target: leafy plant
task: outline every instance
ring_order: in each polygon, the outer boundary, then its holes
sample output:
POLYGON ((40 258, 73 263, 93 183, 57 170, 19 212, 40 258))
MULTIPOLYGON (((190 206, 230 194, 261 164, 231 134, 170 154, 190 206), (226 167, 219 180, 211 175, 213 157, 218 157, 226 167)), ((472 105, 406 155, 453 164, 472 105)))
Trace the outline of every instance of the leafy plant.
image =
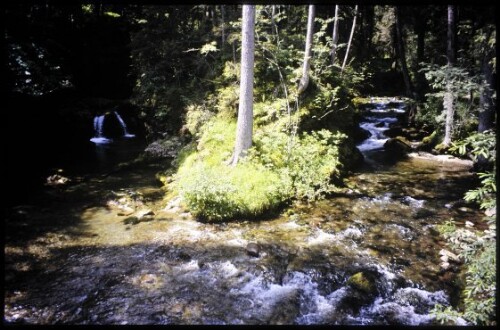
MULTIPOLYGON (((466 281, 463 296, 464 307, 463 311, 455 311, 450 308, 443 309, 442 306, 436 308, 433 312, 439 322, 446 323, 452 318, 458 315, 477 325, 496 325, 496 302, 495 298, 496 288, 496 221, 495 217, 496 209, 496 166, 493 166, 493 171, 477 174, 481 180, 481 186, 465 193, 464 199, 478 203, 481 209, 486 209, 486 215, 485 219, 489 225, 488 229, 483 232, 478 232, 463 228, 457 228, 451 220, 437 228, 448 241, 452 248, 459 252, 466 265, 466 281)), ((467 154, 476 161, 480 156, 494 164, 496 157, 496 140, 494 131, 487 132, 475 134, 461 141, 457 142, 449 149, 462 155, 467 154)))

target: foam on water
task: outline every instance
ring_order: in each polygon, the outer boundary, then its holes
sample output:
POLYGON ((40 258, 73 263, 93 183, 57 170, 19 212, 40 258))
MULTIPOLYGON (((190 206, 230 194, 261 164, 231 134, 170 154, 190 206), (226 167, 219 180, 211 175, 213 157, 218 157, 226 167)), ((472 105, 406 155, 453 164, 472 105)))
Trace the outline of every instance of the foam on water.
POLYGON ((307 241, 308 245, 318 245, 328 243, 335 242, 337 238, 334 234, 327 233, 320 229, 316 229, 313 235, 314 236, 309 237, 307 241))
POLYGON ((97 144, 107 144, 113 142, 113 141, 114 140, 103 137, 94 137, 89 140, 97 144))
POLYGON ((406 196, 402 198, 402 202, 414 208, 422 208, 424 204, 425 200, 418 200, 410 196, 406 196))

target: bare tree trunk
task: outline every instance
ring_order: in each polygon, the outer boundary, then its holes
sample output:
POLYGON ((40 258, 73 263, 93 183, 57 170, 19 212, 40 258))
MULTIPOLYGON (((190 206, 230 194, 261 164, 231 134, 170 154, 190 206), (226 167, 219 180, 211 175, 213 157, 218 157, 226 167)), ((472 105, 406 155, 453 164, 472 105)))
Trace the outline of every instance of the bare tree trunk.
POLYGON ((493 102, 492 95, 494 79, 493 78, 493 69, 490 62, 493 56, 486 45, 486 49, 487 49, 482 61, 482 71, 486 85, 481 94, 480 95, 480 111, 478 117, 478 132, 483 132, 494 127, 495 109, 493 102))
POLYGON ((255 42, 254 38, 255 16, 255 5, 243 5, 242 39, 240 87, 239 106, 238 113, 236 137, 234 153, 231 161, 232 165, 236 165, 239 159, 245 156, 246 152, 252 146, 253 124, 253 91, 254 69, 254 52, 255 42))
MULTIPOLYGON (((445 111, 446 116, 445 125, 445 136, 443 141, 443 145, 450 146, 453 129, 454 105, 454 97, 451 84, 450 77, 448 77, 448 81, 443 101, 443 107, 445 111)), ((455 63, 455 37, 456 33, 455 28, 455 5, 448 5, 448 18, 447 41, 447 55, 448 69, 451 69, 455 63)))
POLYGON ((406 61, 406 57, 404 45, 401 17, 400 7, 395 6, 395 18, 396 22, 395 26, 396 30, 396 47, 404 80, 406 96, 411 98, 413 97, 412 86, 410 78, 406 61))
POLYGON ((357 14, 358 12, 358 5, 355 6, 353 22, 351 31, 348 43, 347 48, 344 59, 341 69, 341 72, 343 72, 346 65, 350 48, 352 41, 353 35, 355 30, 357 14))
POLYGON ((333 28, 332 41, 332 52, 331 50, 332 65, 336 64, 335 63, 336 54, 338 45, 338 17, 339 5, 336 5, 335 8, 334 24, 333 28))
POLYGON ((416 16, 415 28, 415 32, 417 35, 417 62, 415 66, 414 72, 415 78, 415 90, 417 99, 419 102, 423 102, 425 98, 424 96, 425 76, 423 72, 420 72, 421 64, 424 60, 425 50, 425 10, 420 9, 416 16))
POLYGON ((307 26, 306 41, 304 59, 302 76, 299 83, 298 91, 298 95, 304 92, 307 88, 309 84, 309 80, 310 62, 312 55, 312 48, 314 28, 315 10, 315 5, 309 5, 308 18, 307 26))
POLYGON ((220 7, 221 13, 221 31, 222 47, 221 47, 223 50, 225 43, 226 40, 225 35, 225 5, 221 5, 220 7))

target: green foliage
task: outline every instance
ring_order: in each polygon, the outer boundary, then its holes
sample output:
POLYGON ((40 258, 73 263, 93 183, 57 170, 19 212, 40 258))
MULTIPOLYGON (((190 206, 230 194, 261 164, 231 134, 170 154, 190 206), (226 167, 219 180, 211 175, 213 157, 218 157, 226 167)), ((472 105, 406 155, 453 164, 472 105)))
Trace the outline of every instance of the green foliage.
POLYGON ((186 107, 187 112, 186 117, 186 127, 192 135, 196 135, 199 131, 201 127, 204 123, 209 122, 209 120, 214 114, 207 105, 203 104, 201 105, 195 104, 191 104, 186 107))
MULTIPOLYGON (((353 145, 346 143, 348 137, 341 131, 348 131, 354 124, 355 112, 351 102, 353 90, 351 75, 343 79, 329 64, 329 46, 323 46, 329 21, 320 19, 321 28, 315 37, 317 50, 312 60, 311 85, 305 98, 296 103, 294 93, 301 71, 305 32, 300 29, 293 32, 283 30, 283 26, 300 22, 301 17, 290 14, 296 11, 306 18, 307 11, 302 8, 257 6, 256 34, 253 148, 249 150, 248 156, 233 167, 227 166, 234 146, 238 100, 239 64, 229 60, 222 61, 219 75, 212 80, 215 92, 203 101, 192 102, 186 107, 185 126, 197 138, 195 151, 192 146, 180 153, 179 167, 171 188, 181 195, 188 209, 199 218, 211 221, 218 221, 240 217, 254 217, 273 210, 293 198, 315 200, 336 189, 335 183, 341 182, 342 168, 341 159, 353 150, 353 145), (270 16, 274 8, 275 16, 270 16)), ((207 56, 221 54, 212 42, 204 43, 207 56)), ((231 33, 226 40, 240 44, 240 33, 231 33)), ((233 20, 228 24, 239 32, 241 22, 233 20)), ((198 47, 188 54, 193 55, 202 48, 198 47)))
POLYGON ((472 159, 475 161, 481 156, 490 162, 494 162, 496 157, 496 136, 495 131, 489 130, 484 132, 480 133, 473 134, 462 140, 452 143, 452 147, 450 149, 451 153, 452 151, 461 155, 471 155, 472 159))
POLYGON ((184 179, 180 192, 191 213, 198 217, 210 221, 218 221, 232 219, 237 217, 252 218, 274 210, 280 206, 290 198, 290 183, 285 179, 280 177, 277 173, 258 165, 247 163, 238 164, 235 168, 224 164, 207 168, 200 164, 196 167, 191 168, 192 174, 184 179))
POLYGON ((323 197, 325 193, 335 191, 336 186, 331 183, 333 179, 339 179, 341 166, 339 159, 339 146, 346 139, 346 135, 340 132, 334 133, 327 130, 322 130, 306 133, 292 139, 286 134, 278 131, 269 131, 255 136, 255 146, 250 152, 250 160, 260 163, 264 166, 273 170, 290 180, 295 198, 313 200, 323 197))
POLYGON ((445 118, 445 113, 443 110, 443 99, 446 92, 451 91, 455 110, 454 125, 453 133, 455 138, 463 138, 477 127, 477 113, 482 110, 479 106, 479 96, 487 86, 484 83, 480 75, 472 75, 465 69, 448 65, 440 66, 433 64, 428 64, 419 71, 424 73, 432 92, 426 94, 427 100, 424 106, 424 110, 417 114, 416 120, 423 124, 428 124, 435 128, 444 126, 445 118))
POLYGON ((176 175, 175 187, 190 211, 197 217, 210 221, 218 221, 230 219, 237 217, 255 217, 274 210, 279 207, 289 199, 291 190, 290 180, 279 173, 260 164, 244 161, 233 167, 227 165, 227 161, 230 157, 234 144, 236 125, 235 121, 222 116, 218 116, 210 119, 202 128, 196 151, 186 152, 183 157, 176 175))
POLYGON ((210 221, 218 221, 242 217, 256 217, 277 209, 293 197, 310 200, 321 198, 324 194, 336 190, 331 180, 340 178, 339 147, 347 136, 341 133, 333 133, 327 130, 301 134, 293 139, 283 131, 273 129, 275 122, 267 129, 263 128, 255 133, 254 146, 249 152, 249 156, 234 167, 226 165, 231 155, 234 144, 236 125, 235 120, 221 115, 212 118, 201 127, 197 150, 181 151, 181 159, 175 179, 174 187, 182 197, 189 210, 197 217, 210 221))
POLYGON ((453 311, 450 307, 445 310, 441 306, 436 308, 433 312, 441 323, 446 324, 453 318, 460 316, 477 325, 492 325, 496 316, 496 304, 495 300, 496 280, 496 236, 493 227, 483 233, 478 233, 468 229, 462 228, 457 228, 451 221, 439 226, 438 230, 449 242, 452 248, 459 252, 459 255, 464 261, 467 266, 465 288, 463 292, 464 302, 464 312, 453 311))
POLYGON ((494 131, 486 131, 481 133, 477 133, 470 136, 463 140, 453 143, 450 151, 463 155, 468 154, 476 162, 481 156, 484 160, 493 164, 493 170, 485 173, 478 173, 478 175, 481 180, 481 185, 476 189, 471 190, 467 192, 464 198, 466 201, 470 201, 478 203, 481 209, 494 209, 496 206, 496 166, 495 162, 496 158, 496 135, 494 131))
POLYGON ((457 325, 464 325, 459 323, 462 319, 463 314, 455 310, 450 306, 446 307, 440 304, 436 304, 431 313, 436 319, 437 322, 442 325, 450 325, 448 326, 457 325))
MULTIPOLYGON (((454 311, 449 308, 445 309, 439 308, 433 311, 441 323, 447 323, 449 318, 454 316, 459 315, 476 325, 496 325, 496 302, 495 298, 496 286, 496 221, 495 217, 496 203, 496 171, 494 166, 492 171, 478 174, 481 181, 480 187, 467 192, 464 199, 468 201, 473 201, 479 204, 481 209, 487 210, 485 219, 489 225, 488 229, 483 232, 478 232, 463 228, 458 228, 450 221, 437 228, 448 241, 450 245, 457 251, 466 264, 466 283, 463 291, 464 303, 464 308, 463 312, 454 311)), ((476 159, 480 156, 489 161, 494 163, 496 158, 496 143, 495 132, 488 131, 476 134, 456 143, 449 149, 462 155, 470 153, 472 159, 476 159)))

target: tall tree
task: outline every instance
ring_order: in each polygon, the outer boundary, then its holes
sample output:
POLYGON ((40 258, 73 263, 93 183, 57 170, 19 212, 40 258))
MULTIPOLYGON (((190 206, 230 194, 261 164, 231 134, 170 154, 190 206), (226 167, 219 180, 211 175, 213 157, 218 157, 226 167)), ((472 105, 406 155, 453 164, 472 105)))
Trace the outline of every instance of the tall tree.
POLYGON ((255 25, 255 5, 243 5, 242 22, 242 40, 240 85, 239 106, 238 113, 236 137, 235 146, 233 156, 231 161, 232 165, 236 165, 239 159, 245 156, 246 152, 252 145, 253 125, 253 89, 254 71, 255 25))
POLYGON ((398 5, 395 8, 395 19, 396 41, 396 48, 404 80, 406 96, 409 97, 413 97, 412 86, 407 65, 406 60, 406 54, 404 45, 403 30, 402 22, 401 17, 401 9, 398 5))
POLYGON ((309 5, 307 26, 306 41, 304 59, 302 76, 299 82, 298 95, 304 92, 307 88, 309 84, 310 61, 312 56, 312 49, 314 28, 315 10, 315 5, 309 5))
POLYGON ((427 15, 425 6, 424 8, 418 8, 417 14, 415 18, 415 32, 417 36, 416 65, 414 65, 415 87, 416 98, 421 103, 424 99, 424 93, 425 77, 424 73, 420 71, 421 67, 421 63, 424 62, 425 50, 425 43, 426 23, 425 21, 426 13, 427 15))
POLYGON ((336 54, 338 45, 338 17, 339 5, 336 5, 335 8, 334 22, 332 38, 332 46, 331 57, 332 65, 336 64, 335 63, 336 54))
POLYGON ((445 124, 445 134, 443 142, 444 146, 450 146, 453 128, 454 106, 454 97, 452 89, 451 77, 450 76, 452 67, 453 67, 456 61, 455 52, 455 46, 456 28, 455 24, 456 16, 456 7, 453 5, 448 5, 447 16, 448 16, 447 33, 447 69, 448 73, 446 90, 444 95, 443 106, 446 115, 445 124))
POLYGON ((495 109, 493 102, 492 92, 494 91, 493 67, 492 63, 495 56, 495 48, 489 47, 488 42, 489 44, 492 34, 490 30, 487 34, 482 61, 481 69, 484 79, 484 87, 480 95, 480 111, 478 117, 478 132, 483 132, 494 127, 495 109))
POLYGON ((223 49, 224 46, 226 41, 225 28, 225 5, 220 5, 221 19, 221 38, 222 44, 221 48, 223 49))
POLYGON ((349 39, 347 46, 347 48, 341 70, 342 73, 347 63, 348 56, 354 33, 355 29, 357 16, 358 10, 358 5, 356 5, 354 11, 354 15, 352 27, 349 39))

